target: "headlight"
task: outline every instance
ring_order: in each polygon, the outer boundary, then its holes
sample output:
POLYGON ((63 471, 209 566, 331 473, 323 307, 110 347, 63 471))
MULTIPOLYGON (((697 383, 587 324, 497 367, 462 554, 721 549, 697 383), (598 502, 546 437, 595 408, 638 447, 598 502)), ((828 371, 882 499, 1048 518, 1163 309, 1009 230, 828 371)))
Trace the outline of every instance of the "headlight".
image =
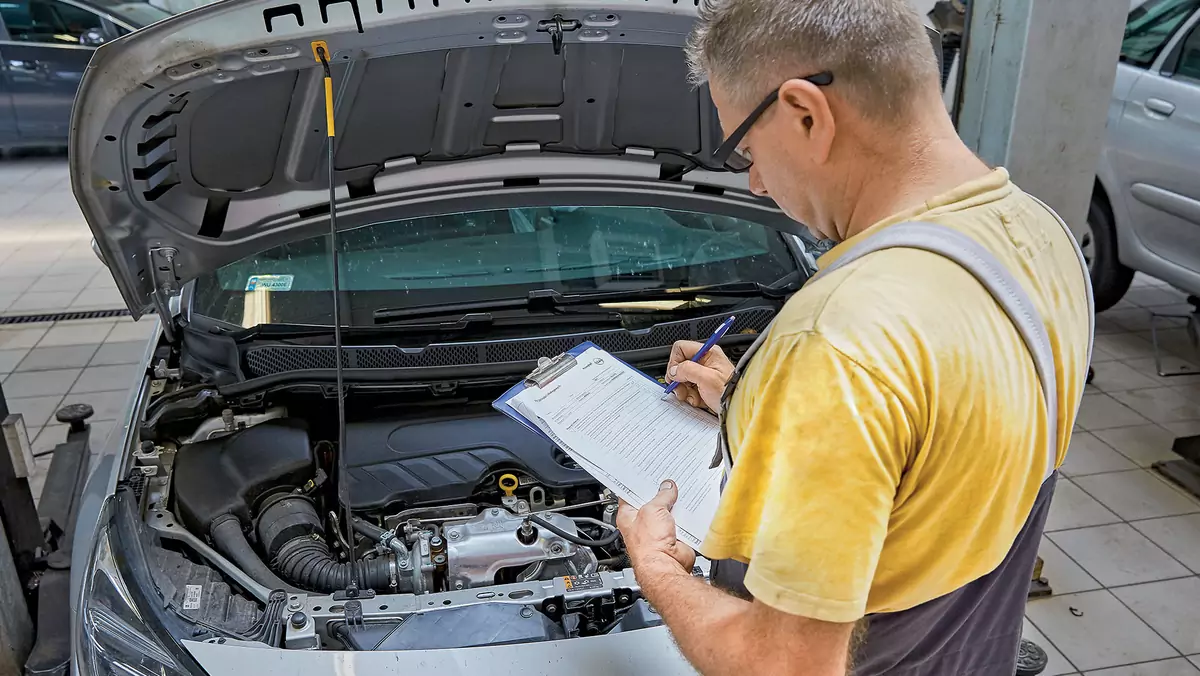
POLYGON ((148 598, 127 578, 135 561, 143 561, 141 549, 137 544, 123 547, 125 540, 119 536, 121 513, 118 507, 116 517, 99 528, 93 558, 85 575, 80 599, 78 643, 73 659, 78 673, 93 676, 193 676, 204 673, 169 633, 148 598))

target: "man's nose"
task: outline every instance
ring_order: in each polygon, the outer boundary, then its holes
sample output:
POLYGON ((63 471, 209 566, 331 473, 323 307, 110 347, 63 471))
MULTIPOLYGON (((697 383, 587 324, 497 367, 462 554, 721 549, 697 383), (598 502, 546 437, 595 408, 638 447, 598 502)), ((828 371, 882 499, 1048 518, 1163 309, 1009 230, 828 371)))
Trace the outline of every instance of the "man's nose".
POLYGON ((749 171, 750 190, 757 196, 764 197, 768 196, 768 192, 765 186, 761 180, 756 166, 752 165, 749 171))

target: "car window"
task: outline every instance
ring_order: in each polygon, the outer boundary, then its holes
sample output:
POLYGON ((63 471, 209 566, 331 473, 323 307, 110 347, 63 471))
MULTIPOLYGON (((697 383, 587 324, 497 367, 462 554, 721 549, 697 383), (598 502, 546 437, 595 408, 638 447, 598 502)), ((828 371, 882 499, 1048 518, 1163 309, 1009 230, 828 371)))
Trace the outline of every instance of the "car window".
POLYGON ((0 4, 0 14, 6 26, 11 40, 26 42, 72 45, 79 45, 84 34, 89 31, 103 31, 103 23, 100 16, 87 10, 55 0, 3 0, 0 4))
POLYGON ((1200 8, 1200 0, 1148 0, 1131 11, 1128 17, 1121 49, 1121 61, 1144 68, 1151 65, 1176 29, 1195 11, 1200 8))
MULTIPOLYGON (((796 271, 798 263, 779 232, 758 223, 720 215, 643 207, 571 206, 485 210, 382 222, 339 234, 339 256, 344 303, 352 324, 371 325, 373 310, 524 297, 534 289, 555 289, 565 293, 687 287, 739 281, 771 284, 796 271)), ((327 237, 315 237, 270 249, 198 278, 191 307, 197 314, 248 327, 261 323, 331 324, 332 320, 331 263, 327 237)))
POLYGON ((1200 83, 1200 27, 1193 28, 1182 44, 1178 62, 1175 69, 1175 76, 1188 78, 1200 83))

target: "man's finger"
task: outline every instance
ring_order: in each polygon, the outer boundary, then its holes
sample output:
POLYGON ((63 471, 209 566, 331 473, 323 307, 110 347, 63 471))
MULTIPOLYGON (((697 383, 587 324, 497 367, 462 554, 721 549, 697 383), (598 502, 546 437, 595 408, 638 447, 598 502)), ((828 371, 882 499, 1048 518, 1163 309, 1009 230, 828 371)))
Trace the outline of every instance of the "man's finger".
POLYGON ((683 382, 691 383, 701 386, 711 385, 721 386, 722 375, 714 369, 697 363, 688 361, 677 365, 673 374, 671 374, 674 379, 683 382))
POLYGON ((674 481, 668 479, 661 483, 659 491, 655 497, 646 504, 647 507, 659 507, 669 511, 672 509, 678 497, 678 490, 674 481))
POLYGON ((683 340, 677 341, 673 344, 668 364, 667 376, 669 383, 673 375, 674 367, 681 363, 689 361, 702 347, 702 343, 694 341, 683 340))
POLYGON ((628 503, 623 500, 619 500, 619 505, 616 517, 616 525, 619 530, 626 531, 632 526, 638 515, 638 509, 633 507, 628 503))

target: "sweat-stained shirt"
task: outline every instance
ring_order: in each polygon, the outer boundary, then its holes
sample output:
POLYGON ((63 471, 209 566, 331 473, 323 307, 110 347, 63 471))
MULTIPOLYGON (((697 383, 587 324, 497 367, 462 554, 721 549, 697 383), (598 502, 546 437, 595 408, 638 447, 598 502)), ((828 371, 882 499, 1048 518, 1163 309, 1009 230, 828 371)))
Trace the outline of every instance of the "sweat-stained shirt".
POLYGON ((1026 522, 1047 472, 1048 425, 1057 425, 1058 465, 1065 455, 1083 389, 1090 328, 1084 275, 1069 237, 1051 213, 1012 184, 1002 168, 906 212, 892 216, 830 250, 818 262, 823 269, 863 239, 897 222, 919 220, 951 227, 977 240, 1011 271, 1044 318, 1054 354, 1059 396, 1058 420, 1050 421, 1032 358, 1011 320, 970 272, 936 253, 900 248, 875 252, 806 285, 787 302, 731 398, 727 418, 733 467, 702 553, 709 558, 749 562, 744 584, 756 599, 784 612, 832 622, 853 622, 869 614, 904 611, 959 589, 998 568, 1026 522))

